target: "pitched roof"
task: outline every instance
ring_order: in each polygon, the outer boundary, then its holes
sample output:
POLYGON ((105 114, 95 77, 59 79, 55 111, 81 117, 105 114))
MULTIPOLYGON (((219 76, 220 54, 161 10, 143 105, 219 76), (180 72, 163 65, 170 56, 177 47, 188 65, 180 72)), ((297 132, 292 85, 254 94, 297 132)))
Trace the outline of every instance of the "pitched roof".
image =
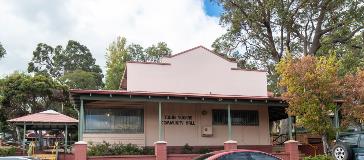
POLYGON ((64 115, 53 110, 47 110, 42 112, 31 114, 24 116, 8 120, 8 122, 30 122, 35 123, 33 122, 44 123, 78 123, 78 120, 68 116, 64 115))
POLYGON ((195 47, 181 52, 170 56, 165 56, 168 58, 170 58, 178 56, 193 50, 200 48, 202 48, 208 51, 213 54, 217 55, 218 57, 222 58, 227 61, 230 62, 236 63, 236 59, 234 58, 225 57, 223 54, 219 53, 218 53, 207 48, 201 45, 196 47, 195 47))

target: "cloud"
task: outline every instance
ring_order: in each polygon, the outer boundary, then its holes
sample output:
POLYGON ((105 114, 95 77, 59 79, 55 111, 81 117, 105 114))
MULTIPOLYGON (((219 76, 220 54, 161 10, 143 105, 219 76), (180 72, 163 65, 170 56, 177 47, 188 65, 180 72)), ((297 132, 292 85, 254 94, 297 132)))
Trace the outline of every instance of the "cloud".
POLYGON ((162 41, 166 42, 173 51, 175 53, 200 45, 210 47, 213 41, 225 31, 219 24, 218 18, 207 16, 203 9, 203 0, 156 0, 152 1, 134 0, 125 1, 115 0, 32 0, 4 0, 0 2, 0 41, 4 46, 8 53, 4 58, 0 60, 0 77, 17 70, 26 71, 27 63, 32 59, 32 52, 38 43, 46 43, 54 46, 59 44, 65 45, 69 39, 76 40, 85 45, 90 49, 100 66, 105 67, 105 57, 106 49, 111 42, 115 40, 117 36, 125 36, 130 43, 138 43, 144 46, 149 46, 157 42, 162 41))

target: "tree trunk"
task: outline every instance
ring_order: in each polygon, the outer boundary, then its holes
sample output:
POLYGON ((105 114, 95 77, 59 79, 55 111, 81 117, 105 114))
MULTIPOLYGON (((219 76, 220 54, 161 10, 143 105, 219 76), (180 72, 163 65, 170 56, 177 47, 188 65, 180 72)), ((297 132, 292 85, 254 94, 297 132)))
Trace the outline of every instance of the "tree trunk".
POLYGON ((18 142, 20 142, 21 144, 22 141, 20 137, 20 134, 19 127, 16 127, 16 133, 18 142))
POLYGON ((328 133, 324 133, 322 136, 323 150, 325 155, 326 153, 326 156, 329 152, 330 148, 328 143, 327 134, 328 133))

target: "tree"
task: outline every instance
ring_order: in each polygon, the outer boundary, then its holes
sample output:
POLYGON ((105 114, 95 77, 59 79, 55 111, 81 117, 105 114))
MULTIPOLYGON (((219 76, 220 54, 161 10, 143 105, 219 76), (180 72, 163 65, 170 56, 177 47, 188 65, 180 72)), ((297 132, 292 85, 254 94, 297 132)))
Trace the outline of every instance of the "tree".
POLYGON ((77 70, 70 72, 64 73, 66 74, 58 79, 64 84, 73 89, 96 89, 100 88, 100 84, 96 83, 98 82, 98 75, 94 72, 88 72, 81 70, 77 69, 77 70))
POLYGON ((0 80, 0 126, 1 132, 10 128, 6 120, 19 117, 31 113, 35 113, 49 109, 52 109, 67 115, 74 117, 76 117, 77 114, 73 108, 73 106, 70 101, 69 96, 68 87, 63 85, 49 77, 42 75, 36 75, 32 76, 22 73, 14 72, 16 73, 11 74, 0 80))
POLYGON ((103 77, 102 71, 99 65, 96 65, 96 61, 93 57, 89 49, 85 46, 76 41, 70 40, 65 48, 59 45, 54 48, 48 45, 43 43, 39 43, 36 49, 33 53, 33 57, 31 61, 28 65, 28 72, 41 74, 48 75, 54 78, 60 78, 68 73, 73 72, 77 70, 81 70, 96 75, 96 79, 91 79, 96 81, 96 86, 87 86, 87 88, 100 89, 103 85, 102 79, 103 77))
POLYGON ((277 71, 280 76, 279 84, 286 89, 282 96, 288 102, 289 106, 287 110, 288 114, 291 115, 297 116, 297 124, 302 126, 312 132, 321 135, 325 153, 327 153, 329 147, 327 140, 329 134, 333 129, 332 123, 329 115, 335 109, 336 105, 335 101, 337 97, 341 96, 340 83, 339 84, 338 74, 339 64, 334 54, 327 57, 322 56, 318 57, 314 57, 309 55, 298 59, 294 59, 289 55, 283 58, 277 66, 277 71))
POLYGON ((105 88, 113 90, 119 89, 121 80, 125 69, 125 65, 127 61, 148 62, 159 62, 163 56, 167 56, 171 54, 171 49, 168 48, 166 43, 162 42, 157 43, 157 45, 153 45, 145 49, 141 45, 132 43, 133 44, 127 45, 126 38, 122 37, 118 37, 116 41, 112 42, 107 50, 106 57, 106 68, 107 66, 106 75, 106 79, 105 88))
POLYGON ((60 111, 60 103, 67 103, 69 100, 68 86, 63 85, 49 77, 42 75, 36 75, 32 76, 21 73, 16 72, 12 74, 7 76, 1 80, 0 86, 1 104, 7 111, 8 118, 13 118, 24 115, 30 113, 36 113, 42 111, 46 109, 52 109, 60 111))
POLYGON ((362 127, 361 125, 364 120, 364 70, 361 70, 357 72, 352 74, 347 74, 341 81, 342 95, 344 102, 341 107, 341 113, 343 117, 343 119, 342 123, 344 126, 353 125, 357 126, 362 127))
POLYGON ((147 60, 145 61, 154 62, 159 62, 161 58, 166 56, 170 56, 172 51, 168 48, 166 43, 164 42, 160 42, 156 44, 158 45, 152 45, 152 46, 145 49, 145 52, 147 56, 147 60))
POLYGON ((127 58, 127 52, 128 52, 126 48, 126 38, 124 38, 118 37, 116 41, 112 42, 107 50, 106 59, 106 66, 107 68, 106 73, 106 77, 105 88, 108 89, 119 89, 120 81, 122 79, 124 68, 125 70, 125 63, 128 59, 127 58))
POLYGON ((4 58, 5 53, 6 55, 6 51, 0 42, 0 60, 3 56, 4 58))
MULTIPOLYGON (((363 20, 364 2, 362 1, 342 0, 338 1, 326 0, 269 0, 254 0, 250 1, 242 0, 217 0, 224 8, 224 12, 220 19, 220 23, 227 28, 228 32, 217 39, 213 45, 216 51, 229 54, 237 52, 242 55, 240 60, 249 65, 253 64, 258 68, 267 70, 270 75, 275 75, 275 64, 279 62, 286 50, 293 55, 320 55, 328 53, 327 49, 345 45, 364 28, 363 20)), ((270 78, 269 84, 274 85, 275 79, 270 78)))

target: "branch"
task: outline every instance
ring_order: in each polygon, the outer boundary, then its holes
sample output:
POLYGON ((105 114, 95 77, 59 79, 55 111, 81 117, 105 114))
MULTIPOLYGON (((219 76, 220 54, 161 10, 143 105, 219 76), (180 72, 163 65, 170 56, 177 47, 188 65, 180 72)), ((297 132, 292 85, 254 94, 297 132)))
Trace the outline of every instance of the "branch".
POLYGON ((338 23, 338 24, 322 30, 321 31, 320 35, 321 33, 322 35, 333 30, 333 29, 341 27, 345 24, 343 23, 338 23))
POLYGON ((349 40, 358 32, 362 29, 364 28, 364 26, 362 26, 358 28, 351 32, 347 37, 339 38, 333 40, 332 43, 344 43, 349 40))

